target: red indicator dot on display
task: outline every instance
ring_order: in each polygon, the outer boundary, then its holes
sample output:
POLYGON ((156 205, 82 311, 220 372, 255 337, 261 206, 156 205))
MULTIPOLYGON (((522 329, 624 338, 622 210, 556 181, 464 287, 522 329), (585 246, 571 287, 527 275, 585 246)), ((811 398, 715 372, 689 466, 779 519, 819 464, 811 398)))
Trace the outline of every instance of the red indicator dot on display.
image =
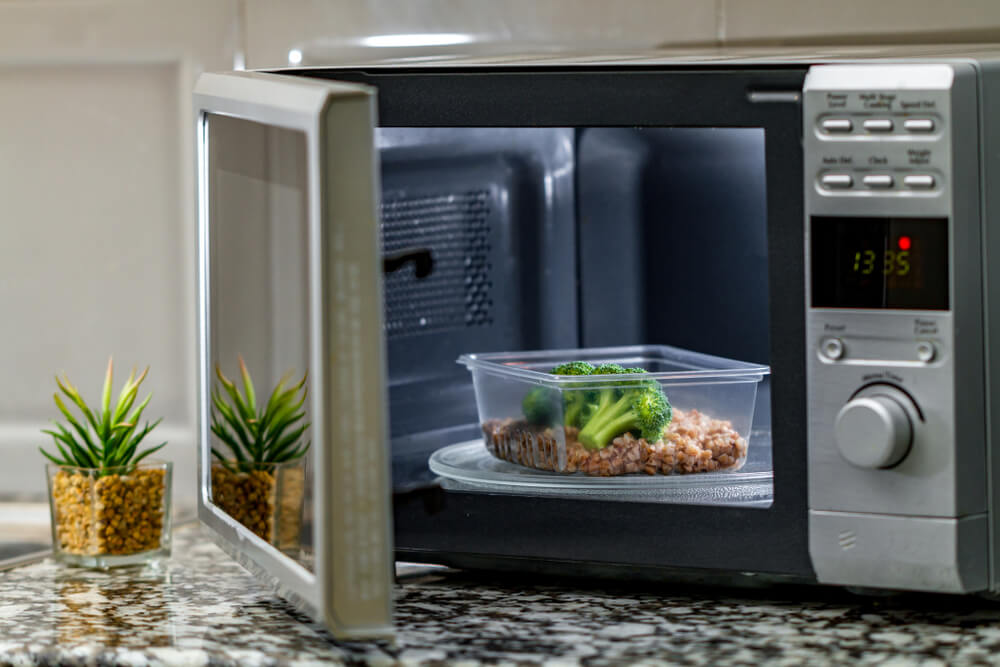
POLYGON ((911 246, 911 238, 907 236, 901 236, 898 240, 898 245, 901 250, 909 250, 911 246))

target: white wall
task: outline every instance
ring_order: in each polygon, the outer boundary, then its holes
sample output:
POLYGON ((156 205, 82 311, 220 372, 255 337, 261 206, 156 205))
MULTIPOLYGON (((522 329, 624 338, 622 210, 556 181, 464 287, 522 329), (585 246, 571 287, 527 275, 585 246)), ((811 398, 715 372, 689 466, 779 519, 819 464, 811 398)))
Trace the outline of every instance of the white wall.
POLYGON ((53 375, 64 370, 89 400, 97 400, 107 357, 114 354, 122 382, 130 365, 152 366, 144 387, 155 394, 146 415, 165 418, 148 442, 170 441, 163 456, 176 462, 175 491, 180 507, 194 505, 195 472, 195 320, 193 131, 190 90, 199 71, 231 69, 238 49, 238 6, 234 1, 98 2, 81 0, 58 2, 0 2, 0 341, 0 494, 38 494, 44 489, 43 460, 36 448, 48 440, 38 432, 55 415, 53 375))

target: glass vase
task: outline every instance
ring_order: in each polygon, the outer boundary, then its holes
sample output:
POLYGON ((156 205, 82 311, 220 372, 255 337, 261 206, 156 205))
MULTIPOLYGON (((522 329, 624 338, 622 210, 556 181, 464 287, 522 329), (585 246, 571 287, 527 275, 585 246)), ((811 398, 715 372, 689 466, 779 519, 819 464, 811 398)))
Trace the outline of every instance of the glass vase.
POLYGON ((133 465, 110 468, 84 468, 51 464, 46 465, 52 528, 53 557, 58 561, 74 565, 104 569, 119 566, 140 564, 164 559, 170 556, 171 536, 171 463, 152 460, 133 465))
POLYGON ((305 469, 303 458, 281 463, 262 463, 227 461, 213 461, 211 476, 211 495, 213 503, 262 539, 283 551, 293 553, 299 551, 303 510, 305 469))

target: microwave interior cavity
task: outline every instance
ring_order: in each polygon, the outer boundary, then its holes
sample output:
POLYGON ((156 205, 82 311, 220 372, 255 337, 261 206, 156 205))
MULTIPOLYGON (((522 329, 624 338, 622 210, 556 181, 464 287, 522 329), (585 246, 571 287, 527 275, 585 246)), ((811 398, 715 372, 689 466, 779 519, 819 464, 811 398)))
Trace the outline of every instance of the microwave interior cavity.
MULTIPOLYGON (((381 127, 376 130, 382 185, 379 233, 386 262, 384 334, 387 343, 394 489, 400 492, 434 482, 427 460, 442 445, 482 438, 469 372, 454 361, 462 353, 636 345, 668 345, 730 358, 767 364, 770 359, 765 132, 762 128, 646 127, 381 127)), ((741 487, 739 475, 709 475, 683 493, 670 490, 607 493, 606 499, 767 507, 772 499, 769 389, 766 380, 758 392, 748 460, 741 473, 755 484, 741 487)), ((533 486, 531 493, 576 493, 533 486)))

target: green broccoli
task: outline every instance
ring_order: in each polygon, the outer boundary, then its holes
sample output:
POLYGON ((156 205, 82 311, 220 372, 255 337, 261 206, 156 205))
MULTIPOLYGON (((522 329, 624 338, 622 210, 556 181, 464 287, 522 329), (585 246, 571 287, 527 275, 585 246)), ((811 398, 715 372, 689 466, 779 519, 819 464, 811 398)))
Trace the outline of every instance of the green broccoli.
POLYGON ((522 411, 525 418, 529 423, 540 425, 551 425, 555 419, 558 411, 558 392, 548 387, 538 386, 529 391, 522 399, 522 411))
MULTIPOLYGON (((529 423, 540 425, 550 425, 555 421, 558 411, 559 391, 548 387, 539 386, 532 389, 522 398, 522 411, 525 418, 529 423)), ((581 361, 564 363, 552 369, 551 373, 555 375, 589 375, 594 368, 591 364, 581 361)), ((575 404, 575 395, 582 392, 568 392, 566 397, 567 409, 571 399, 575 404)))
MULTIPOLYGON (((624 374, 632 372, 632 369, 624 369, 621 365, 612 363, 605 363, 594 368, 592 375, 624 374)), ((646 372, 642 371, 639 372, 646 372)))
MULTIPOLYGON (((629 381, 606 380, 586 389, 562 391, 562 403, 565 426, 580 427, 579 440, 589 449, 600 449, 608 445, 615 437, 630 431, 650 441, 661 440, 664 428, 670 423, 672 409, 658 382, 649 380, 629 381)), ((533 424, 550 425, 556 421, 559 403, 559 391, 546 387, 535 387, 522 398, 522 409, 526 420, 533 424)), ((625 368, 617 364, 603 364, 596 367, 582 360, 558 365, 549 372, 554 375, 629 375, 647 373, 643 368, 625 368)))
MULTIPOLYGON (((592 399, 593 391, 583 390, 569 390, 563 392, 564 424, 568 426, 581 426, 581 417, 588 404, 592 399)), ((552 369, 550 373, 554 375, 568 375, 573 376, 592 375, 595 369, 593 365, 584 361, 575 361, 562 364, 552 369)))
POLYGON ((571 375, 576 376, 593 374, 594 370, 594 366, 588 362, 582 361, 574 361, 558 365, 549 372, 554 375, 571 375))
MULTIPOLYGON (((600 449, 606 446, 616 437, 626 432, 635 431, 642 437, 651 442, 661 440, 664 429, 671 421, 672 409, 658 382, 648 380, 626 384, 614 384, 601 388, 595 404, 588 410, 583 427, 578 436, 581 443, 588 449, 600 449)), ((594 370, 604 370, 605 374, 630 374, 645 373, 644 369, 626 369, 613 365, 606 365, 594 370)))
MULTIPOLYGON (((586 425, 592 416, 621 397, 622 393, 615 382, 600 384, 608 384, 610 388, 604 389, 593 389, 587 391, 584 402, 577 425, 582 427, 586 425)), ((626 369, 617 364, 605 363, 594 368, 592 375, 618 375, 631 373, 632 369, 626 369)), ((640 369, 639 372, 645 372, 640 369)))

